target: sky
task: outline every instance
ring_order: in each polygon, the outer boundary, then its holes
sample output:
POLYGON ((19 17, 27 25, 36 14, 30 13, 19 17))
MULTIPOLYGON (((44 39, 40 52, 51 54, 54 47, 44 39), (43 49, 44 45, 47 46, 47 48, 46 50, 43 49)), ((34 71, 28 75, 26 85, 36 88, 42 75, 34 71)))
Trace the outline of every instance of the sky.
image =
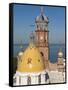
MULTIPOLYGON (((35 32, 36 28, 35 19, 38 15, 40 15, 41 6, 27 5, 14 4, 13 9, 13 30, 14 44, 19 43, 29 43, 30 39, 30 37, 29 37, 31 32, 35 32)), ((44 10, 44 13, 49 19, 48 29, 49 33, 49 43, 57 44, 61 44, 63 43, 64 45, 65 41, 65 8, 63 7, 57 7, 47 6, 43 6, 44 10)))

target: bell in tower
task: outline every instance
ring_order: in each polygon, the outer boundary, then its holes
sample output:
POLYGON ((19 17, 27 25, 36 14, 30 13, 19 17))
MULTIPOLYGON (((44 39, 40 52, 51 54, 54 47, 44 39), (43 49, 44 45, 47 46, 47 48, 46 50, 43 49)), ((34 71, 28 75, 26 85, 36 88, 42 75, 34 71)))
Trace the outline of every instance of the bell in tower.
POLYGON ((40 15, 36 17, 35 21, 36 25, 36 31, 35 29, 36 37, 36 46, 38 47, 41 54, 44 60, 45 66, 45 68, 49 68, 48 67, 49 53, 48 40, 48 18, 45 16, 43 7, 41 7, 41 11, 40 15))

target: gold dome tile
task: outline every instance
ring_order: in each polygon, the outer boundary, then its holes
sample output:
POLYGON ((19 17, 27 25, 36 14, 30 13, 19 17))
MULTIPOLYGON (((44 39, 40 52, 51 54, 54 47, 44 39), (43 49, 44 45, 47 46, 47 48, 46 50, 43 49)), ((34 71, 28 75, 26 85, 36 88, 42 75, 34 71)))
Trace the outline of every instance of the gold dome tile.
POLYGON ((42 59, 41 55, 37 47, 32 43, 30 43, 30 44, 27 49, 26 49, 21 57, 22 62, 19 63, 17 67, 17 71, 22 72, 39 72, 44 70, 44 63, 42 59), (29 48, 33 47, 32 48, 32 49, 29 48))

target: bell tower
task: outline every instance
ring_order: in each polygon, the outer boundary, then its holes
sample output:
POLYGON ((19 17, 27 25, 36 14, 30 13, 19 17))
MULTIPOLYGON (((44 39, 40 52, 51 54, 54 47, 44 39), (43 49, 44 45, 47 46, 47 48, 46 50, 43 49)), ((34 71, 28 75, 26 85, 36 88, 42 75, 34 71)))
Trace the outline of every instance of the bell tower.
POLYGON ((42 6, 41 8, 41 12, 39 16, 37 16, 35 20, 36 26, 35 35, 36 33, 36 45, 39 49, 40 52, 43 58, 45 64, 45 68, 48 68, 49 64, 48 66, 49 60, 49 53, 48 40, 48 18, 44 15, 44 11, 42 6))

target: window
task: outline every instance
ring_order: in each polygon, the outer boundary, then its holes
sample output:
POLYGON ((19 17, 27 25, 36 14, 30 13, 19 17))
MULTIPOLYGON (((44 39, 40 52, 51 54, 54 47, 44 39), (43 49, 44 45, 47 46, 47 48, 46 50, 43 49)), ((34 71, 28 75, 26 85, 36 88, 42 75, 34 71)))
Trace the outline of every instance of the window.
POLYGON ((43 57, 45 55, 41 52, 40 52, 43 57))
POLYGON ((32 59, 30 58, 28 58, 27 64, 31 64, 32 59))
POLYGON ((47 72, 46 72, 45 76, 45 80, 46 82, 49 78, 49 76, 47 72))
POLYGON ((21 75, 19 78, 19 84, 21 84, 21 75))
POLYGON ((39 84, 41 84, 41 73, 38 77, 39 84))
POLYGON ((30 85, 31 83, 31 78, 32 77, 28 76, 27 84, 30 85))

